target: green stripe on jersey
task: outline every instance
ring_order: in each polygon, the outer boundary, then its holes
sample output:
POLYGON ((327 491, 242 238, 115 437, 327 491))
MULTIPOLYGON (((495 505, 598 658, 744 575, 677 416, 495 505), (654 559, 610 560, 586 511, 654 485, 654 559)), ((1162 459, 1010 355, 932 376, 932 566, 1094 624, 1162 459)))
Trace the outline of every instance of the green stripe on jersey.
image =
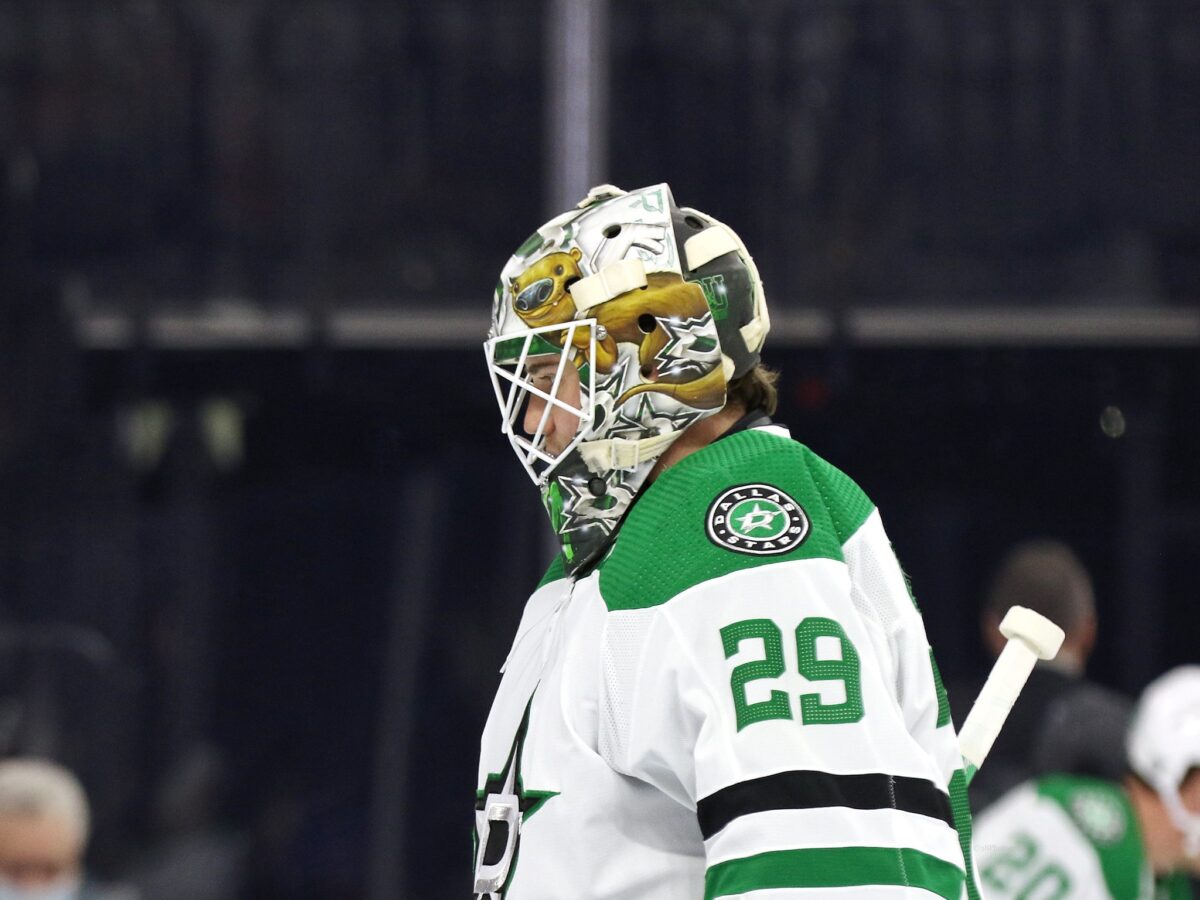
POLYGON ((1106 883, 1113 900, 1136 900, 1139 896, 1139 881, 1144 863, 1140 832, 1127 796, 1117 784, 1092 778, 1062 775, 1039 778, 1035 783, 1038 794, 1057 803, 1067 814, 1096 851, 1106 883))
POLYGON ((1156 898, 1162 898, 1162 900, 1193 900, 1194 895, 1191 889, 1188 877, 1182 872, 1176 872, 1158 879, 1156 883, 1157 889, 1156 898))
POLYGON ((938 717, 936 723, 936 727, 940 728, 951 723, 951 712, 947 693, 931 647, 929 651, 930 662, 938 704, 938 717))
POLYGON ((855 533, 875 507, 850 478, 796 441, 763 431, 749 430, 730 435, 684 458, 649 485, 627 515, 610 556, 599 565, 601 593, 610 611, 658 606, 690 587, 741 569, 808 558, 843 560, 842 545, 855 533), (786 493, 802 507, 811 527, 804 540, 786 552, 770 555, 755 555, 723 547, 708 537, 708 508, 724 490, 744 484, 765 484, 786 493))
POLYGON ((713 865, 706 873, 705 900, 767 889, 855 887, 882 885, 910 886, 930 892, 947 900, 958 900, 962 894, 964 875, 960 869, 947 861, 911 848, 840 847, 770 851, 713 865))
POLYGON ((968 777, 965 769, 958 769, 953 773, 949 787, 951 806, 955 827, 958 833, 960 846, 963 852, 967 875, 966 880, 966 889, 969 900, 980 900, 981 895, 974 879, 975 866, 973 861, 972 838, 973 827, 968 795, 968 777))
POLYGON ((560 579, 565 578, 565 564, 561 554, 555 556, 553 560, 537 585, 538 589, 560 579))

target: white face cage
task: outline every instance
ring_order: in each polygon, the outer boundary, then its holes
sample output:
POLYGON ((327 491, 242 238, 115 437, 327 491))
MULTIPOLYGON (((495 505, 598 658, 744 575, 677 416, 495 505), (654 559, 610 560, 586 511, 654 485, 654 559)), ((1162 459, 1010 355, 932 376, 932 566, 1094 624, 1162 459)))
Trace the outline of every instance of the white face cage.
POLYGON ((533 482, 539 485, 544 483, 549 472, 573 451, 592 427, 595 384, 596 329, 593 318, 533 328, 516 335, 493 337, 484 342, 489 371, 502 417, 501 428, 533 482), (565 410, 578 424, 570 441, 556 449, 549 446, 546 432, 554 409, 565 410), (532 434, 525 434, 525 410, 530 397, 540 398, 545 403, 532 434), (579 401, 559 396, 568 380, 573 380, 577 375, 579 383, 579 401), (538 377, 544 385, 548 372, 547 362, 554 364, 549 386, 539 387, 531 376, 531 364, 538 364, 538 377))

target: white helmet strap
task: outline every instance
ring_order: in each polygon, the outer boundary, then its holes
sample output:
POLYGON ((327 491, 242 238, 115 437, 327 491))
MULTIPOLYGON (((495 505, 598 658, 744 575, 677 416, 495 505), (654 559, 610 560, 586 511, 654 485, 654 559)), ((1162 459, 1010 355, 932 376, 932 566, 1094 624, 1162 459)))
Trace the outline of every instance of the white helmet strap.
POLYGON ((569 289, 577 310, 577 318, 593 307, 633 290, 646 287, 648 283, 643 261, 637 257, 614 262, 605 266, 594 274, 576 281, 569 289))
POLYGON ((1200 815, 1188 811, 1184 805, 1179 790, 1179 786, 1165 786, 1158 792, 1173 823, 1183 836, 1185 853, 1193 859, 1200 858, 1200 815))
POLYGON ((636 440, 614 438, 582 442, 578 447, 580 453, 589 470, 598 475, 613 469, 632 470, 642 463, 658 458, 683 432, 673 431, 636 440))

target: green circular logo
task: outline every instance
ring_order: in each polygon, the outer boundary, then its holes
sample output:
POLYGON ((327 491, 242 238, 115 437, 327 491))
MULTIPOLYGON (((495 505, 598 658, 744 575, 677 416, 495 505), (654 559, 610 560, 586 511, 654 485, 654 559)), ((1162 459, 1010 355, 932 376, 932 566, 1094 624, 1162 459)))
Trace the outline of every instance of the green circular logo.
POLYGON ((707 534, 714 543, 726 549, 756 555, 775 555, 785 553, 796 547, 807 537, 810 527, 808 517, 798 503, 788 494, 769 484, 758 483, 742 485, 725 490, 710 505, 707 516, 707 534))
POLYGON ((1101 790, 1084 788, 1077 790, 1070 799, 1070 812, 1081 828, 1096 842, 1103 845, 1110 845, 1118 842, 1124 837, 1126 830, 1126 817, 1122 806, 1116 798, 1101 790))

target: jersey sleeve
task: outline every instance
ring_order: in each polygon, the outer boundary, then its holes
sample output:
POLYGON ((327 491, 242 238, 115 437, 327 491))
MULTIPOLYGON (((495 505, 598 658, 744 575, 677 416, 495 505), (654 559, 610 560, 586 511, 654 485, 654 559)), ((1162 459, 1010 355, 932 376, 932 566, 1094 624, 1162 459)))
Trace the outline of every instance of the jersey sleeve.
POLYGON ((611 768, 651 784, 694 812, 706 856, 705 897, 791 898, 829 896, 899 897, 914 888, 945 898, 970 897, 950 789, 959 762, 949 715, 933 669, 924 629, 874 510, 847 537, 841 552, 737 569, 695 584, 653 607, 611 609, 603 634, 599 748, 611 768))

